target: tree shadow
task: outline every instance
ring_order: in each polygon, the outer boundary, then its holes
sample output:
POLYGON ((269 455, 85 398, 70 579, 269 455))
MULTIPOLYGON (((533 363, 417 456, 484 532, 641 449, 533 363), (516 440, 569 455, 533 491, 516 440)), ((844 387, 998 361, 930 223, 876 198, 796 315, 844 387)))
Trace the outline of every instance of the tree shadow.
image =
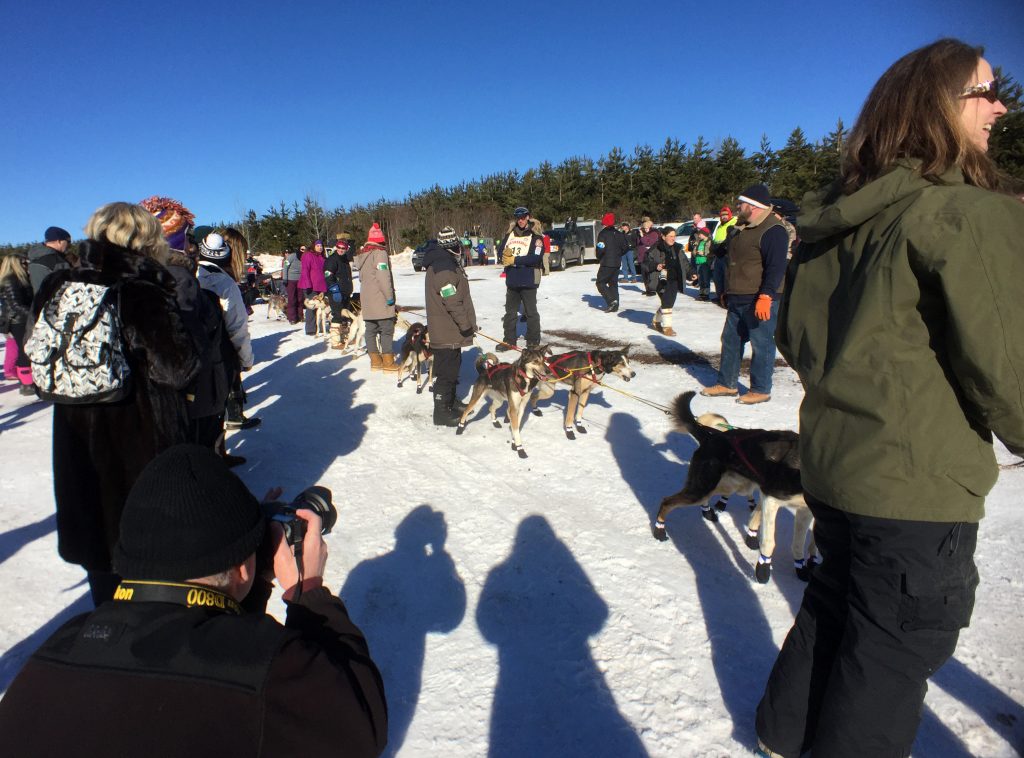
POLYGON ((608 618, 608 608, 564 543, 560 541, 545 518, 535 514, 521 521, 510 556, 490 571, 481 594, 477 611, 477 624, 484 637, 498 648, 499 674, 492 709, 488 755, 492 756, 608 755, 623 758, 648 755, 633 726, 623 716, 591 654, 587 639, 600 631, 608 618))
MULTIPOLYGON (((711 659, 724 705, 732 720, 734 740, 751 748, 755 743, 754 714, 767 678, 778 652, 769 623, 754 588, 752 576, 737 567, 737 556, 742 556, 727 526, 704 522, 698 508, 679 508, 667 517, 667 532, 672 544, 688 561, 695 575, 695 583, 711 650, 711 659), (733 543, 728 550, 719 542, 713 530, 733 543)), ((630 485, 650 522, 654 521, 662 498, 678 490, 685 480, 686 466, 673 462, 644 435, 636 418, 623 412, 611 416, 607 437, 624 480, 630 485)), ((686 435, 688 442, 674 451, 683 459, 688 459, 697 445, 686 435)), ((651 537, 651 550, 663 548, 651 537)))
POLYGON ((0 535, 0 563, 4 562, 16 554, 21 548, 55 530, 56 526, 55 513, 36 522, 12 529, 0 535))
POLYGON ((8 432, 25 424, 27 418, 38 412, 50 408, 49 404, 33 399, 32 402, 18 406, 10 410, 0 414, 0 434, 8 432))
POLYGON ((64 608, 34 632, 4 652, 0 659, 0 693, 5 692, 30 656, 60 627, 75 616, 93 611, 93 607, 90 592, 87 590, 69 605, 64 608))
POLYGON ((395 549, 388 554, 361 562, 350 572, 340 593, 354 620, 361 628, 370 642, 374 660, 382 673, 388 700, 389 730, 386 756, 395 755, 403 744, 419 700, 427 633, 449 633, 460 625, 465 613, 466 596, 463 582, 457 573, 452 558, 445 550, 447 527, 443 513, 422 504, 411 511, 395 529, 395 549))

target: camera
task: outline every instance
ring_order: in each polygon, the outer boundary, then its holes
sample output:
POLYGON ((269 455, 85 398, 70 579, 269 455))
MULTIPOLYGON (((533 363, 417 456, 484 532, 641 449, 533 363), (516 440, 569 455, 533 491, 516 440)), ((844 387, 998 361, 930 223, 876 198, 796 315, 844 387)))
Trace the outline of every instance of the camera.
POLYGON ((337 510, 333 504, 331 489, 316 485, 304 489, 291 503, 271 502, 262 504, 264 515, 269 521, 279 523, 283 528, 287 543, 291 546, 301 544, 306 534, 307 522, 296 515, 296 511, 303 509, 310 510, 320 516, 322 521, 321 533, 325 535, 331 532, 337 520, 337 510))

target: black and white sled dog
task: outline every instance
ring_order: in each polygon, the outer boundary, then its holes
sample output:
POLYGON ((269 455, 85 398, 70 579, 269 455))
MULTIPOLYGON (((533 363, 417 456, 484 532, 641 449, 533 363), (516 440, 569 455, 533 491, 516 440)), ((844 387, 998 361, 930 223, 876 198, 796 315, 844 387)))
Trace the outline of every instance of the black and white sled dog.
POLYGON ((699 443, 689 463, 687 477, 682 490, 663 499, 652 532, 658 540, 667 540, 665 520, 668 513, 680 506, 699 505, 708 513, 714 514, 709 505, 716 495, 726 499, 733 494, 745 495, 752 500, 755 493, 761 493, 760 503, 753 511, 747 525, 745 543, 760 552, 754 575, 758 582, 767 582, 771 574, 771 559, 775 545, 775 517, 780 507, 787 507, 794 511, 794 530, 792 552, 798 576, 806 581, 817 562, 812 526, 813 518, 804 500, 800 477, 799 436, 794 432, 782 430, 744 429, 729 427, 724 418, 709 414, 701 416, 702 424, 693 416, 690 405, 695 393, 691 391, 677 396, 674 401, 672 414, 678 426, 699 443), (805 545, 809 531, 811 536, 807 551, 805 545))
POLYGON ((532 412, 539 416, 541 412, 537 405, 538 399, 547 399, 554 395, 557 383, 569 385, 569 396, 564 419, 564 429, 567 439, 575 440, 574 431, 583 434, 588 433, 582 421, 591 390, 607 376, 614 375, 628 382, 636 375, 629 362, 627 347, 620 350, 598 350, 588 351, 576 350, 548 357, 549 378, 538 384, 537 393, 532 401, 532 412))
POLYGON ((427 328, 422 322, 415 322, 409 326, 399 354, 399 377, 397 385, 400 389, 405 379, 416 377, 416 393, 421 395, 424 385, 432 383, 432 372, 433 366, 427 328))
POLYGON ((493 425, 497 428, 502 428, 496 416, 496 411, 503 402, 507 402, 509 423, 512 433, 512 449, 518 452, 519 458, 528 458, 520 437, 520 431, 529 399, 538 384, 549 375, 546 360, 548 350, 546 346, 523 349, 518 360, 513 363, 501 363, 493 353, 487 353, 479 356, 476 361, 478 376, 474 384, 470 398, 460 418, 457 434, 464 433, 467 420, 480 400, 486 395, 489 401, 489 414, 493 425))

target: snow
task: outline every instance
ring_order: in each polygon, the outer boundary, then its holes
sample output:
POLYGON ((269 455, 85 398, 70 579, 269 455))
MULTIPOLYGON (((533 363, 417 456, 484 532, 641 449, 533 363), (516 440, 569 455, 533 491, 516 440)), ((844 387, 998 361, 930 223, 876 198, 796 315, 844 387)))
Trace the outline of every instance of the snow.
MULTIPOLYGON (((561 430, 564 388, 522 429, 528 460, 512 452, 508 428, 494 429, 481 411, 462 434, 432 426, 430 394, 370 370, 367 359, 342 356, 257 307, 250 323, 258 363, 245 380, 259 428, 230 435, 229 448, 249 461, 236 470, 258 496, 278 484, 291 496, 315 482, 332 488, 341 515, 329 541, 328 585, 341 593, 385 675, 391 718, 389 754, 404 756, 732 756, 748 753, 754 744, 753 715, 769 671, 804 591, 789 565, 790 513, 780 514, 774 576, 765 586, 753 582, 753 553, 743 545, 744 500, 735 497, 717 525, 704 521, 697 509, 679 509, 668 517, 669 542, 654 541, 649 526, 661 498, 680 488, 694 444, 657 408, 615 391, 594 392, 585 414, 589 433, 569 442, 561 430)), ((972 626, 963 632, 957 653, 932 681, 914 756, 1013 756, 1024 744, 1024 664, 1018 652, 1024 615, 1024 584, 1012 544, 1024 521, 1020 508, 1024 469, 1006 469, 990 497, 976 557, 982 576, 972 626)), ((5 688, 29 654, 62 620, 89 607, 83 571, 57 557, 50 468, 50 410, 3 383, 0 397, 0 598, 6 611, 0 633, 0 688, 5 688)), ((613 377, 607 384, 663 407, 679 393, 714 381, 724 311, 686 295, 676 304, 674 340, 647 329, 657 300, 641 296, 637 285, 621 285, 622 311, 604 314, 589 265, 545 277, 538 298, 545 339, 566 348, 609 343, 631 344, 637 376, 629 385, 613 377)), ((779 367, 771 403, 746 408, 726 399, 696 398, 694 410, 722 412, 733 425, 796 429, 801 387, 789 368, 779 367)), ((505 286, 494 266, 469 269, 481 332, 500 338, 505 286)), ((394 271, 401 305, 422 312, 423 278, 404 263, 394 271)), ((459 393, 466 398, 474 375, 475 348, 464 356, 459 393)), ((270 611, 283 619, 283 605, 275 595, 270 611)), ((494 342, 478 337, 476 345, 491 350, 494 342)), ((1001 463, 1014 460, 999 447, 1001 463)))

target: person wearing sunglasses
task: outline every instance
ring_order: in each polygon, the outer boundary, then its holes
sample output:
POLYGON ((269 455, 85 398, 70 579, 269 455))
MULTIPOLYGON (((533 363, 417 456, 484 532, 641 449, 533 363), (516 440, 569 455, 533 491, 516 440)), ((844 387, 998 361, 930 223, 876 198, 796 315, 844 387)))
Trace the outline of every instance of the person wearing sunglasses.
POLYGON ((905 55, 887 70, 873 88, 852 131, 836 184, 805 200, 797 223, 801 242, 788 273, 777 335, 777 346, 801 379, 805 392, 800 411, 801 480, 815 520, 814 536, 825 561, 814 570, 796 620, 779 654, 756 714, 761 756, 908 756, 919 726, 928 679, 955 651, 960 630, 970 623, 979 576, 973 560, 984 503, 999 474, 991 438, 998 437, 1014 455, 1024 455, 1024 311, 1018 288, 1024 280, 1024 205, 1003 191, 1000 176, 987 152, 991 130, 1005 111, 991 67, 980 49, 954 39, 944 39, 905 55))

